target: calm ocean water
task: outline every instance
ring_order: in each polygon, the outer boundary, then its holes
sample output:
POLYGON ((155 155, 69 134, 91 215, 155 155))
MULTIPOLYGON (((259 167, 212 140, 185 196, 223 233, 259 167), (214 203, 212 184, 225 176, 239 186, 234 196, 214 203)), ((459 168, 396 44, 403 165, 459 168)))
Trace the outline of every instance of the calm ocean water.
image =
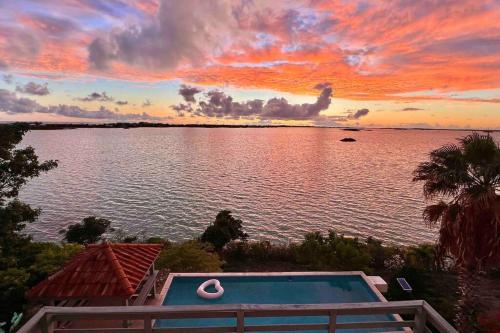
POLYGON ((87 216, 94 215, 112 220, 114 226, 130 234, 144 233, 150 236, 162 236, 172 240, 182 240, 199 235, 221 209, 228 209, 244 221, 244 227, 253 239, 264 239, 280 242, 301 239, 305 232, 334 230, 352 236, 373 236, 387 242, 402 244, 434 241, 436 232, 424 225, 420 214, 425 204, 420 184, 411 183, 412 172, 420 161, 425 160, 429 151, 466 134, 455 131, 379 130, 348 132, 337 129, 302 128, 229 129, 225 128, 144 128, 140 129, 92 129, 33 131, 27 134, 22 145, 33 145, 42 159, 58 159, 60 163, 58 168, 29 183, 21 193, 21 199, 43 210, 39 221, 29 226, 28 231, 38 240, 59 240, 58 230, 87 216), (346 143, 338 141, 344 137, 355 137, 358 142, 346 143))

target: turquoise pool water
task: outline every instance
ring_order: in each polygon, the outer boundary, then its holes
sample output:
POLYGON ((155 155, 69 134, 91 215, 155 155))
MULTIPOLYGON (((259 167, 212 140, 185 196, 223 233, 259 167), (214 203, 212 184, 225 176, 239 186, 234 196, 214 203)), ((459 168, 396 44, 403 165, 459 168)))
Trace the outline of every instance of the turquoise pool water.
MULTIPOLYGON (((339 303, 380 302, 377 296, 360 275, 331 275, 305 276, 252 276, 240 277, 232 276, 210 277, 192 277, 178 276, 173 278, 172 283, 163 302, 163 305, 199 305, 222 304, 304 304, 339 303), (220 299, 209 300, 201 298, 196 293, 198 286, 206 280, 217 277, 225 291, 220 299)), ((235 319, 200 319, 158 320, 155 325, 159 327, 195 327, 228 326, 236 325, 235 319)), ((249 325, 315 323, 328 322, 328 317, 266 317, 264 318, 245 318, 245 324, 249 325)), ((357 316, 341 316, 337 318, 338 322, 372 321, 395 320, 391 315, 373 315, 357 316)), ((337 330, 337 332, 354 333, 388 331, 388 329, 381 329, 351 330, 337 330)), ((207 288, 207 291, 216 291, 213 289, 207 288)))

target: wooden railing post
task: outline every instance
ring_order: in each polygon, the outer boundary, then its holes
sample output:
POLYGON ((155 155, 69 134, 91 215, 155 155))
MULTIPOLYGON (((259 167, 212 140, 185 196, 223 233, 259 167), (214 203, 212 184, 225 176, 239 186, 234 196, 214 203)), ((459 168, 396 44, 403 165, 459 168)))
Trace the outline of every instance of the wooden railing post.
POLYGON ((336 318, 337 316, 336 311, 330 311, 329 320, 329 333, 335 333, 336 329, 336 318))
POLYGON ((244 333, 244 312, 240 310, 241 311, 237 311, 237 333, 244 333))
POLYGON ((426 314, 426 320, 433 326, 441 333, 458 333, 456 329, 447 322, 440 314, 435 311, 427 302, 423 301, 423 309, 426 314))
POLYGON ((152 320, 151 316, 147 315, 144 318, 144 332, 147 333, 151 333, 152 331, 152 320))
POLYGON ((423 307, 423 305, 416 309, 415 316, 415 322, 414 333, 425 333, 426 322, 427 320, 426 316, 426 312, 423 307))
POLYGON ((42 333, 53 333, 54 329, 54 322, 52 321, 52 317, 50 314, 46 314, 41 320, 40 324, 42 333))

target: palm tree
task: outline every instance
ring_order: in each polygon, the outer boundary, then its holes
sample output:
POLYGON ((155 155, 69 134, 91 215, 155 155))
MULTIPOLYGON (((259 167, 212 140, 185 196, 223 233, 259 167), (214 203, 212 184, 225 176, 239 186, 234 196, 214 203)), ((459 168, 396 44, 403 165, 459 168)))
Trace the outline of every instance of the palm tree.
POLYGON ((477 288, 481 272, 490 265, 500 262, 500 147, 491 136, 474 133, 459 140, 459 144, 446 145, 431 152, 429 161, 421 163, 414 172, 414 181, 424 181, 423 191, 426 200, 436 200, 433 204, 426 207, 423 213, 424 219, 431 227, 439 223, 438 257, 442 258, 451 254, 456 262, 460 298, 457 311, 456 325, 460 333, 472 333, 477 331, 475 318, 478 304, 477 288))

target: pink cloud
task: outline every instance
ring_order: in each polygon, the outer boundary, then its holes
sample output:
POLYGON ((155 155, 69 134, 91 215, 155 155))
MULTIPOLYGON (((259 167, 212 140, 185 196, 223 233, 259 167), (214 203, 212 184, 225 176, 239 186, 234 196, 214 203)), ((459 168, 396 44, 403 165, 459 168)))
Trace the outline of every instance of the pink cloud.
POLYGON ((16 2, 8 4, 4 13, 16 14, 21 20, 3 18, 0 22, 0 58, 5 65, 14 70, 52 73, 85 74, 140 81, 152 81, 178 78, 201 84, 229 84, 239 87, 266 88, 299 93, 315 93, 313 86, 318 82, 331 82, 336 96, 354 99, 409 99, 395 94, 432 89, 451 91, 499 88, 500 64, 500 4, 494 0, 396 1, 312 1, 278 2, 271 5, 267 2, 228 1, 154 0, 141 2, 123 1, 76 1, 73 6, 50 0, 42 4, 50 15, 24 11, 16 2), (74 10, 81 10, 85 19, 74 21, 74 10))

